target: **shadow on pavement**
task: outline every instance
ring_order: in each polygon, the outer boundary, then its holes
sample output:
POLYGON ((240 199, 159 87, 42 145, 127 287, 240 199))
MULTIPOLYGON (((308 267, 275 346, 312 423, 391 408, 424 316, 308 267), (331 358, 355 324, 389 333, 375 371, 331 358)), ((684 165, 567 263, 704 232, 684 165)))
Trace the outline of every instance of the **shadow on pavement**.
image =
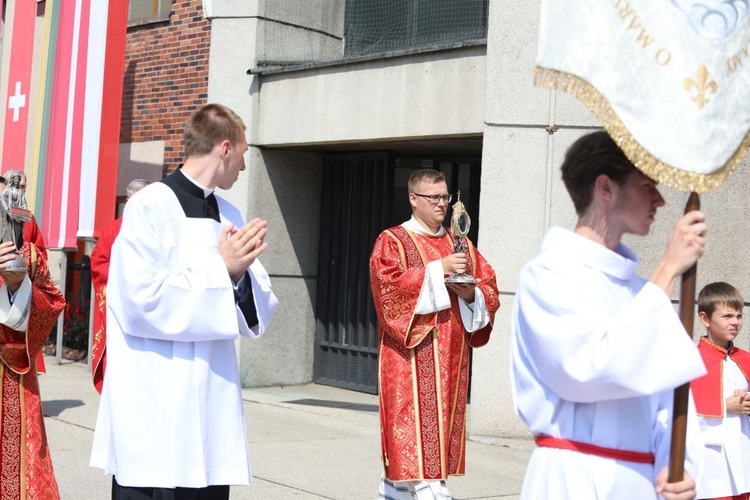
POLYGON ((64 410, 79 407, 84 405, 84 401, 78 400, 62 399, 64 400, 48 400, 42 402, 43 413, 45 417, 58 417, 64 410))
POLYGON ((370 404, 353 403, 340 401, 323 400, 315 399, 299 399, 295 400, 284 401, 288 404, 294 404, 323 407, 347 409, 352 410, 368 412, 378 412, 378 405, 370 404))

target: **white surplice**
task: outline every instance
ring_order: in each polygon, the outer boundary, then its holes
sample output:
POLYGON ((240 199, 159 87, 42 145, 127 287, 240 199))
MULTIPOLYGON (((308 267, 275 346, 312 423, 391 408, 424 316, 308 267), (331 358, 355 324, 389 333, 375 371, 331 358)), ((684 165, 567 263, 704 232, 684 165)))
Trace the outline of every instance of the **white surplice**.
MULTIPOLYGON (((733 496, 750 491, 750 416, 743 414, 727 413, 723 407, 724 418, 699 417, 699 422, 706 449, 700 475, 697 481, 698 498, 713 498, 733 496)), ((748 382, 737 364, 730 357, 722 361, 723 391, 723 401, 732 396, 735 390, 748 390, 748 382)))
MULTIPOLYGON (((568 230, 553 228, 546 233, 540 254, 521 270, 514 308, 511 341, 511 383, 516 411, 533 433, 579 441, 610 448, 654 453, 655 465, 618 461, 566 450, 538 448, 532 454, 523 485, 522 498, 619 499, 655 499, 654 480, 659 471, 668 464, 673 389, 705 373, 704 365, 695 346, 686 333, 669 298, 660 288, 635 274, 637 257, 622 244, 616 252, 568 230)), ((695 478, 695 465, 704 449, 691 399, 688 423, 686 471, 695 478)))
POLYGON ((233 284, 217 248, 221 228, 231 223, 240 228, 243 224, 239 210, 217 196, 222 223, 209 219, 187 218, 173 190, 161 182, 142 188, 127 204, 120 233, 113 246, 107 296, 107 364, 90 465, 102 468, 123 486, 190 487, 249 484, 251 477, 235 342, 239 334, 255 338, 263 334, 278 303, 264 267, 256 260, 249 270, 259 324, 249 327, 235 302, 233 284))

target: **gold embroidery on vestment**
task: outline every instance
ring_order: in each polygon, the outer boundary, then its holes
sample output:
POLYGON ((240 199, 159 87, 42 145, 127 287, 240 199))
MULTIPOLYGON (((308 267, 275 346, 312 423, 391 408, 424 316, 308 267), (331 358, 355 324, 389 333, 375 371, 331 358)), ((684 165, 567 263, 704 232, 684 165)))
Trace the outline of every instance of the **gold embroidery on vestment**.
POLYGON ((19 385, 14 379, 17 375, 11 371, 3 364, 0 371, 0 377, 2 377, 2 437, 0 441, 2 448, 2 464, 0 468, 2 472, 0 479, 2 486, 2 500, 16 500, 20 492, 21 462, 21 434, 21 413, 19 405, 19 385))
MULTIPOLYGON (((26 425, 25 388, 25 375, 19 375, 19 383, 20 421, 20 484, 21 500, 25 500, 27 487, 26 480, 26 472, 27 468, 26 461, 26 425)), ((41 395, 39 403, 41 405, 41 395)))
POLYGON ((433 335, 432 344, 434 365, 435 388, 437 399, 437 406, 436 413, 438 424, 438 431, 439 451, 441 470, 441 477, 447 477, 447 459, 445 455, 446 449, 446 444, 444 424, 444 414, 442 397, 443 391, 442 379, 440 375, 440 369, 441 361, 438 343, 439 342, 437 329, 435 329, 433 335))
POLYGON ((416 359, 414 349, 409 349, 409 360, 411 367, 413 397, 414 419, 414 424, 416 440, 416 448, 418 469, 420 477, 424 477, 423 456, 421 437, 421 428, 419 398, 419 386, 417 376, 416 359))

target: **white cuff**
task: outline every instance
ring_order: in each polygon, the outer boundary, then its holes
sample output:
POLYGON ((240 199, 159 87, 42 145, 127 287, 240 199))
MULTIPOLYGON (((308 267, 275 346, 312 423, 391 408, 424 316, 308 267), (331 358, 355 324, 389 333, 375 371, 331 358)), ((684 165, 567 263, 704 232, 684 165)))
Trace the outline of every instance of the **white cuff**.
POLYGON ((418 302, 415 310, 415 314, 429 314, 450 308, 450 297, 444 281, 444 276, 442 262, 438 260, 429 263, 425 270, 425 275, 418 302))
POLYGON ((481 290, 477 285, 475 292, 474 302, 470 304, 464 299, 460 297, 458 298, 462 321, 465 329, 469 332, 474 332, 486 326, 489 322, 490 318, 486 306, 485 300, 481 290))
POLYGON ((9 290, 5 282, 0 287, 0 322, 13 330, 25 332, 28 327, 29 314, 31 305, 31 282, 27 274, 24 279, 21 285, 14 295, 12 304, 11 302, 9 290))

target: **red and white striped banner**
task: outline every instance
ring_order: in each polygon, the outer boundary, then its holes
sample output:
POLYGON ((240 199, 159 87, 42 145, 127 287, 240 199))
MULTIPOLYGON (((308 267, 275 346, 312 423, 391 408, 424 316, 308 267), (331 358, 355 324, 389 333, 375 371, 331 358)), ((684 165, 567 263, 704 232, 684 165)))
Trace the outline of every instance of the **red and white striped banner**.
POLYGON ((48 117, 49 131, 46 158, 42 228, 50 248, 72 248, 77 246, 77 236, 93 236, 114 217, 124 63, 125 41, 128 2, 120 0, 76 0, 60 2, 54 61, 51 106, 48 117), (111 103, 105 117, 102 113, 103 102, 111 103))

